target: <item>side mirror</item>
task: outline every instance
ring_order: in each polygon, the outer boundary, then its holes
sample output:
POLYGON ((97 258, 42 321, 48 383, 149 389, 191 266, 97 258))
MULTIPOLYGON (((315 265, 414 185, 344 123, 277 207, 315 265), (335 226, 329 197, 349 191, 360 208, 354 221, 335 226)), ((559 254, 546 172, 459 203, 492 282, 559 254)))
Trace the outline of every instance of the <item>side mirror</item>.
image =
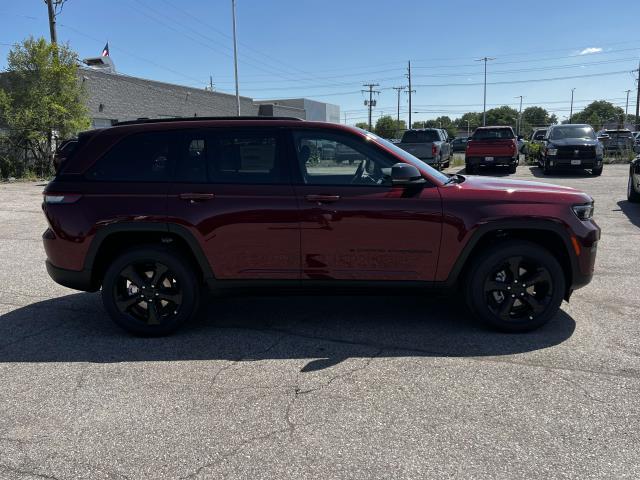
POLYGON ((392 166, 391 175, 391 180, 393 185, 405 185, 415 183, 420 183, 424 182, 424 180, 418 169, 414 166, 406 163, 397 163, 392 166))

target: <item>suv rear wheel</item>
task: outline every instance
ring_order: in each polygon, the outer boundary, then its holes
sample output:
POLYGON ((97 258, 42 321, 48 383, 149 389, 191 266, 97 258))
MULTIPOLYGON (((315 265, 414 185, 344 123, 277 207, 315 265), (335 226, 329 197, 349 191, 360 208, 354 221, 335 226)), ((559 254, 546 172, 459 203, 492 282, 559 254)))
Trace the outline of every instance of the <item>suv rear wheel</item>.
POLYGON ((553 255, 543 248, 531 242, 519 241, 507 244, 501 243, 482 253, 483 258, 472 267, 467 280, 467 302, 471 310, 488 324, 503 331, 514 332, 528 331, 544 325, 557 313, 563 298, 565 289, 565 280, 563 270, 553 255))
POLYGON ((102 297, 105 308, 114 322, 124 329, 136 335, 152 336, 165 335, 172 332, 197 314, 200 297, 200 285, 196 275, 188 260, 174 250, 166 247, 151 245, 132 249, 115 259, 105 273, 102 288, 102 297))

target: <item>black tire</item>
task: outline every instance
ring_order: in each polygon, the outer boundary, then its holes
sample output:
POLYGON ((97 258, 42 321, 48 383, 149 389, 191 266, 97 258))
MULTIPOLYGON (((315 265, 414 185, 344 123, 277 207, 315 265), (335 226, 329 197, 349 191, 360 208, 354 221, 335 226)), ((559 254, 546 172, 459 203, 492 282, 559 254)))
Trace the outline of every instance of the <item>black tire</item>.
POLYGON ((543 174, 547 175, 551 173, 552 171, 551 167, 549 166, 549 162, 545 159, 543 160, 542 161, 542 168, 543 174))
POLYGON ((201 284, 189 260, 174 249, 162 246, 151 245, 131 248, 114 260, 108 268, 103 279, 102 298, 105 308, 114 322, 127 331, 136 335, 147 336, 160 336, 169 334, 196 316, 199 310, 201 284))
POLYGON ((477 174, 478 170, 478 167, 474 165, 469 165, 468 163, 465 167, 465 170, 467 174, 473 175, 477 174))
POLYGON ((637 192, 633 184, 632 175, 633 170, 631 169, 634 167, 631 167, 629 174, 628 186, 627 191, 627 198, 629 202, 636 203, 640 203, 640 193, 637 192))
POLYGON ((599 176, 602 174, 603 168, 602 166, 598 168, 593 168, 591 173, 592 173, 593 176, 599 176))
POLYGON ((514 164, 509 165, 509 173, 513 174, 516 173, 517 167, 517 163, 512 163, 514 164))
POLYGON ((565 293, 565 279, 563 270, 554 256, 547 250, 534 243, 523 241, 501 242, 481 253, 466 277, 466 300, 471 311, 487 324, 502 331, 511 332, 524 332, 539 328, 550 320, 558 311, 565 293))

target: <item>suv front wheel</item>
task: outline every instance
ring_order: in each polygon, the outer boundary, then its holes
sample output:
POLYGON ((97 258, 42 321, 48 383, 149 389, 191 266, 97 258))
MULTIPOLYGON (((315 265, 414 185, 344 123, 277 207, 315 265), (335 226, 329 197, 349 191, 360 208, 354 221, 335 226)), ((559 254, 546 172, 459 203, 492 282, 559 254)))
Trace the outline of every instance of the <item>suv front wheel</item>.
POLYGON ((563 271, 559 263, 550 252, 533 243, 524 241, 516 241, 509 243, 501 243, 482 253, 483 258, 474 265, 467 278, 467 302, 471 310, 480 318, 490 325, 503 331, 514 332, 528 331, 540 327, 549 321, 557 312, 564 296, 565 288, 565 280, 563 271))
POLYGON ((131 249, 114 260, 105 273, 102 288, 102 297, 105 308, 114 322, 124 329, 136 335, 156 336, 169 334, 196 315, 199 309, 200 291, 200 284, 190 262, 177 251, 163 246, 150 245, 131 249))

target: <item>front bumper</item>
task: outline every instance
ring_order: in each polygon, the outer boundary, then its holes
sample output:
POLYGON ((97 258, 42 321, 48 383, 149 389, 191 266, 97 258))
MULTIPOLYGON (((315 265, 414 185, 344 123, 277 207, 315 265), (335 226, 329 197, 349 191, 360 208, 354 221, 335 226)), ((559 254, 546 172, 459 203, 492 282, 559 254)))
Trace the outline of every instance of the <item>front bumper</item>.
POLYGON ((46 263, 46 268, 49 275, 56 283, 72 289, 83 291, 93 292, 98 290, 99 286, 94 285, 92 278, 92 274, 91 270, 80 270, 82 271, 69 270, 55 266, 47 260, 46 263))
POLYGON ((550 167, 555 168, 562 168, 585 169, 597 168, 602 167, 603 162, 602 157, 588 158, 582 158, 578 159, 572 158, 560 158, 549 156, 547 158, 550 167))

